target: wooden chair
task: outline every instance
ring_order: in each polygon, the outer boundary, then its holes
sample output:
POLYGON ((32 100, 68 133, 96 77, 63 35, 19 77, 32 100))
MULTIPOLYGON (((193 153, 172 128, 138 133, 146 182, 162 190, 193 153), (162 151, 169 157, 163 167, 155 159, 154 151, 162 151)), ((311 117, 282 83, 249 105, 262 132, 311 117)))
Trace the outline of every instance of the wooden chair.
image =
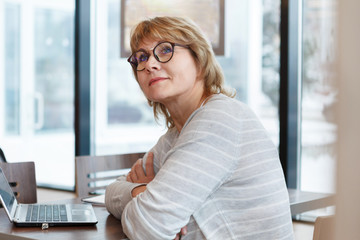
POLYGON ((331 215, 333 216, 320 216, 316 218, 314 226, 313 239, 314 240, 330 240, 334 239, 334 226, 335 216, 331 215))
POLYGON ((35 172, 35 166, 34 162, 15 162, 11 163, 7 162, 0 162, 0 166, 4 173, 19 203, 37 203, 37 190, 35 172))
POLYGON ((143 157, 145 153, 141 153, 121 154, 116 155, 98 156, 81 156, 75 157, 75 163, 76 193, 78 197, 85 197, 91 195, 96 195, 104 193, 107 185, 114 181, 118 177, 125 174, 129 171, 132 166, 138 159, 143 157))

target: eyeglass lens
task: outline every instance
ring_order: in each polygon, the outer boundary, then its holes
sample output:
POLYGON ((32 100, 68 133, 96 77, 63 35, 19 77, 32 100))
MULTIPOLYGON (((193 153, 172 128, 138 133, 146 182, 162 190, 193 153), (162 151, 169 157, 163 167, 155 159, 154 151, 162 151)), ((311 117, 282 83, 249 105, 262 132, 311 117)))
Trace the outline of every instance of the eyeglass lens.
MULTIPOLYGON (((173 54, 173 44, 172 44, 168 42, 164 42, 159 44, 154 48, 153 53, 156 60, 163 63, 167 62, 172 58, 173 54)), ((131 63, 135 66, 137 71, 141 71, 141 70, 145 69, 146 62, 147 62, 150 56, 150 54, 143 50, 138 50, 140 51, 135 52, 131 58, 131 63)))

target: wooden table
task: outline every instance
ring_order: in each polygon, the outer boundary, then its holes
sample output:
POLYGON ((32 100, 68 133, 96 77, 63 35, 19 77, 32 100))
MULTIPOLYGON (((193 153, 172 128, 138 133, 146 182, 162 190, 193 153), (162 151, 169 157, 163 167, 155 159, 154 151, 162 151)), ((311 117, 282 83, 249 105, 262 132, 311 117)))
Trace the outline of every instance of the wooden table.
MULTIPOLYGON (((127 239, 124 233, 123 234, 120 221, 118 220, 108 213, 104 206, 99 206, 93 205, 98 221, 97 225, 91 226, 57 227, 51 227, 47 230, 43 230, 39 227, 17 227, 10 222, 4 210, 5 209, 0 209, 0 239, 13 240, 26 240, 30 239, 51 240, 62 240, 66 239, 77 240, 115 240, 127 239)), ((291 212, 293 216, 300 213, 330 206, 335 205, 335 195, 329 194, 306 192, 293 189, 288 189, 290 202, 291 212)), ((73 200, 62 201, 60 202, 73 203, 80 203, 81 199, 71 199, 73 200)))
MULTIPOLYGON (((17 227, 9 221, 4 209, 0 209, 0 239, 13 240, 33 239, 48 240, 101 240, 115 240, 127 239, 124 233, 123 233, 120 221, 115 218, 107 212, 106 208, 102 206, 93 205, 98 221, 97 225, 91 226, 58 227, 51 227, 46 230, 41 230, 41 227, 17 227)), ((81 199, 74 199, 72 200, 62 201, 60 202, 73 203, 80 203, 81 199)))

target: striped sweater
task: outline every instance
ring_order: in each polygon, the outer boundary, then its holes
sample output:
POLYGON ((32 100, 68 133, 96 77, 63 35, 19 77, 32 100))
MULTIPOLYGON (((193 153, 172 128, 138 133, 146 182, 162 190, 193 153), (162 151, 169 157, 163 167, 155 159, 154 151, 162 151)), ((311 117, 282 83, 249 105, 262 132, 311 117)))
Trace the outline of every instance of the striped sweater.
POLYGON ((277 239, 293 239, 293 231, 287 190, 276 148, 268 136, 265 130, 253 112, 244 104, 234 99, 219 94, 214 96, 205 104, 192 113, 179 134, 175 128, 169 130, 150 151, 154 152, 154 168, 156 175, 152 182, 147 185, 146 191, 132 199, 131 190, 139 184, 128 183, 122 177, 107 187, 105 198, 107 210, 116 217, 121 219, 123 230, 130 239, 142 240, 149 239, 173 239, 183 226, 187 225, 188 233, 181 239, 262 239, 266 240, 277 239))

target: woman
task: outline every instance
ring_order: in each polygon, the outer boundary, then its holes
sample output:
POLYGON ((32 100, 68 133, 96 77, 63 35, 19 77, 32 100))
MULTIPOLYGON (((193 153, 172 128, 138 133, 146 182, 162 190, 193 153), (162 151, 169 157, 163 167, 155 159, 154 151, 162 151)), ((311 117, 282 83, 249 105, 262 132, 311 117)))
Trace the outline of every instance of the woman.
POLYGON ((136 80, 152 107, 156 118, 160 115, 165 117, 168 130, 145 156, 134 165, 126 178, 120 178, 107 188, 105 198, 107 210, 121 221, 124 233, 131 239, 172 239, 181 237, 187 239, 293 239, 292 226, 287 190, 277 151, 255 114, 244 104, 232 98, 233 93, 224 89, 224 78, 210 45, 196 25, 182 18, 168 17, 158 17, 138 23, 131 37, 131 49, 133 53, 128 60, 132 66, 136 80))

